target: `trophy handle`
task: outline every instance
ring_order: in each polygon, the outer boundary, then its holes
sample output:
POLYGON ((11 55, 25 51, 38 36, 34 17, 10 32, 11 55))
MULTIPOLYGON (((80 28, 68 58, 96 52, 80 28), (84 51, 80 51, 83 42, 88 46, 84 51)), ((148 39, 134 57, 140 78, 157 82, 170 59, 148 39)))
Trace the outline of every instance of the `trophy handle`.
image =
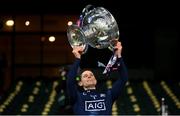
POLYGON ((76 25, 70 25, 67 30, 67 34, 68 40, 72 48, 75 48, 73 47, 78 46, 83 47, 84 50, 82 54, 86 53, 88 48, 88 46, 86 42, 85 36, 81 28, 76 25))
POLYGON ((88 5, 82 10, 79 20, 80 18, 80 25, 78 26, 82 27, 83 25, 83 19, 86 14, 91 10, 95 8, 94 6, 89 4, 90 5, 88 5))

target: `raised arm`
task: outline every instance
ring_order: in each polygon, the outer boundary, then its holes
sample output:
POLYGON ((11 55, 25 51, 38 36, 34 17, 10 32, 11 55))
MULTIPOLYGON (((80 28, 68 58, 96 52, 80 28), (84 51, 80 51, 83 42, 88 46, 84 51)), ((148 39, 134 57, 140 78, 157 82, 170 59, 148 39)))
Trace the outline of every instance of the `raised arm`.
POLYGON ((125 64, 123 60, 123 58, 119 58, 118 57, 117 62, 120 66, 118 66, 118 72, 120 76, 116 78, 118 78, 119 79, 115 81, 117 82, 114 82, 114 83, 111 90, 112 95, 112 99, 115 100, 117 99, 125 85, 128 79, 128 72, 125 64))
POLYGON ((118 81, 117 79, 112 86, 111 90, 112 96, 113 101, 117 99, 121 92, 121 91, 125 85, 128 79, 128 73, 127 68, 125 64, 121 55, 122 49, 121 42, 117 42, 117 43, 114 49, 115 49, 115 54, 117 57, 116 65, 118 69, 118 74, 119 72, 120 77, 118 77, 118 81))
POLYGON ((74 47, 72 53, 73 53, 75 57, 75 61, 72 66, 67 75, 67 82, 66 80, 67 86, 67 91, 69 96, 74 100, 76 99, 77 95, 77 85, 76 78, 78 70, 80 64, 81 54, 83 50, 83 48, 79 47, 74 47))

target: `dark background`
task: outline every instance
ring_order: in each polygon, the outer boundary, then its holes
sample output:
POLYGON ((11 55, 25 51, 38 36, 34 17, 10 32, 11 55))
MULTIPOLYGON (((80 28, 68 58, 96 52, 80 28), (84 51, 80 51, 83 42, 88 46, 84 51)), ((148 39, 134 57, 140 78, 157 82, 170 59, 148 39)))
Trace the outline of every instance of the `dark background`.
MULTIPOLYGON (((30 15, 34 14, 38 15, 51 14, 72 14, 79 15, 84 7, 90 3, 96 7, 100 6, 104 7, 110 11, 113 15, 117 21, 120 31, 120 40, 123 46, 123 56, 132 75, 137 74, 141 74, 145 71, 150 73, 143 73, 147 75, 146 76, 150 75, 156 78, 172 78, 179 76, 178 70, 179 58, 179 44, 179 24, 178 9, 177 3, 173 2, 160 2, 148 1, 150 2, 142 1, 144 2, 130 1, 102 0, 76 0, 72 1, 52 0, 37 0, 25 0, 27 1, 20 0, 12 1, 1 1, 0 14, 25 15, 30 15), (139 73, 132 73, 136 71, 139 73)), ((100 50, 94 50, 93 48, 89 48, 88 53, 84 55, 83 62, 82 66, 89 66, 93 67, 96 66, 97 59, 107 63, 111 54, 108 49, 100 50)))

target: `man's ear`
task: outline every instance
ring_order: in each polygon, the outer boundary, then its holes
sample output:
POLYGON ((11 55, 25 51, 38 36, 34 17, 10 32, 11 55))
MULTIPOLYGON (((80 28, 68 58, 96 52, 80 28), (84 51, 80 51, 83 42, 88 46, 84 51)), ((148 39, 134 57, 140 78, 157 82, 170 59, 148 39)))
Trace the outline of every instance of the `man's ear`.
POLYGON ((81 81, 79 81, 78 84, 80 86, 82 86, 83 85, 81 81))

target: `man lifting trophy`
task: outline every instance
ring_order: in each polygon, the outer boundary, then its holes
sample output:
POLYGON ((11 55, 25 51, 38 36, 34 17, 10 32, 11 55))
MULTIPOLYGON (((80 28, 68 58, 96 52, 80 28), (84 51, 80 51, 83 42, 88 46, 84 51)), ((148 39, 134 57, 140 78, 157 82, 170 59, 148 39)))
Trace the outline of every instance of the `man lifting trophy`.
POLYGON ((88 5, 83 9, 77 24, 73 24, 68 27, 67 32, 68 39, 70 44, 73 49, 72 52, 74 54, 75 60, 69 71, 67 75, 67 82, 66 80, 68 94, 72 101, 73 108, 74 114, 82 115, 110 115, 112 112, 112 106, 114 102, 119 96, 128 79, 128 75, 126 66, 121 55, 122 49, 121 42, 118 41, 119 37, 119 30, 116 21, 112 15, 109 11, 102 7, 96 7, 96 8, 91 5, 88 5), (88 46, 99 49, 109 48, 113 53, 113 54, 103 72, 103 74, 109 74, 112 69, 116 69, 120 77, 117 77, 117 80, 113 84, 111 89, 108 89, 104 92, 98 92, 96 88, 97 81, 96 76, 91 69, 83 69, 79 70, 80 66, 81 59, 81 55, 86 53, 88 49, 88 46), (80 78, 77 83, 76 77, 79 76, 80 78), (82 89, 78 88, 81 87, 82 89))

